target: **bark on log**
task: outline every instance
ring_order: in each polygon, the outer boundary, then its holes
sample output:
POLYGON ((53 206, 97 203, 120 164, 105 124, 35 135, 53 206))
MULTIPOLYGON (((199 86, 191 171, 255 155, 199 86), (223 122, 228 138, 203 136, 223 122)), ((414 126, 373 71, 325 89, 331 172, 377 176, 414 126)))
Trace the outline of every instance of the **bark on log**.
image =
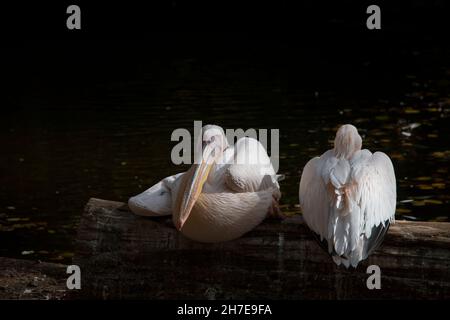
POLYGON ((399 221, 391 227, 381 248, 355 269, 347 270, 334 264, 331 259, 317 244, 299 216, 281 221, 267 221, 241 238, 233 241, 217 244, 204 244, 191 241, 174 229, 170 217, 152 218, 138 217, 132 214, 124 203, 95 199, 91 199, 86 206, 78 232, 74 262, 81 267, 82 281, 81 297, 88 298, 163 299, 369 299, 433 299, 450 297, 450 223, 399 221), (378 265, 381 269, 381 290, 369 290, 365 284, 369 275, 365 272, 369 265, 378 265))

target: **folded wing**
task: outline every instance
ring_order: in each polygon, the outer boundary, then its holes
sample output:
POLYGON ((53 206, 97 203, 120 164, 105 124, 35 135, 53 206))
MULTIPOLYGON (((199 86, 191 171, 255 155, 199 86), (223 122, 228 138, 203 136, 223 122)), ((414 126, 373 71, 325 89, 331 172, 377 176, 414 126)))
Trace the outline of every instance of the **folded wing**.
POLYGON ((396 180, 393 165, 389 157, 384 152, 375 152, 368 160, 361 163, 355 163, 353 171, 353 179, 356 183, 356 191, 354 194, 354 201, 358 204, 361 209, 361 213, 364 219, 364 233, 367 238, 371 238, 372 228, 391 222, 395 220, 396 200, 396 180))
POLYGON ((330 210, 329 199, 327 193, 326 185, 322 177, 321 171, 325 161, 319 157, 315 157, 307 163, 303 170, 300 183, 299 194, 300 203, 303 213, 303 217, 309 228, 319 235, 321 239, 327 238, 328 228, 328 223, 330 215, 330 210))
POLYGON ((167 177, 143 192, 129 199, 128 204, 129 207, 132 212, 138 215, 145 216, 163 216, 172 214, 172 191, 174 184, 184 173, 180 173, 175 175, 167 177))
POLYGON ((277 181, 277 176, 273 167, 270 159, 265 149, 261 143, 253 138, 244 137, 238 140, 234 148, 234 155, 225 173, 225 182, 228 187, 235 192, 255 192, 263 190, 272 189, 279 193, 279 185, 277 181))

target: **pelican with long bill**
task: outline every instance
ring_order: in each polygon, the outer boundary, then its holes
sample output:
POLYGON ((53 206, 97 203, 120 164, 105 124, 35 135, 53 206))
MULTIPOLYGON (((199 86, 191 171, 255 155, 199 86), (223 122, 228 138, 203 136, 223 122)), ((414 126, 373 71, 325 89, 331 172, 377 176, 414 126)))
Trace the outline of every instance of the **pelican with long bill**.
POLYGON ((135 214, 145 216, 153 216, 172 215, 174 224, 179 231, 187 237, 200 242, 220 242, 234 239, 239 237, 251 230, 264 220, 268 214, 278 215, 278 202, 281 196, 278 180, 279 176, 275 172, 265 149, 257 139, 245 137, 238 140, 234 146, 230 146, 221 127, 213 125, 207 125, 202 128, 202 151, 199 163, 193 164, 187 172, 167 177, 142 193, 129 199, 129 207, 135 214))

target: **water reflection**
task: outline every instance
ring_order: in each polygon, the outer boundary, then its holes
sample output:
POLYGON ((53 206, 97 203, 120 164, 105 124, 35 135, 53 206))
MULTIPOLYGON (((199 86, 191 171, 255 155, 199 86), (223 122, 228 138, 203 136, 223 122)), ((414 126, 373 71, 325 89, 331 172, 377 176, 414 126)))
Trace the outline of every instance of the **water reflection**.
POLYGON ((153 61, 143 66, 138 76, 112 80, 100 80, 83 87, 72 100, 63 94, 56 94, 44 84, 31 87, 12 111, 1 118, 0 141, 3 148, 0 167, 3 173, 0 178, 0 256, 24 256, 49 260, 70 261, 73 249, 72 242, 83 206, 91 196, 123 201, 166 176, 187 169, 170 163, 170 152, 175 143, 170 141, 171 132, 178 127, 192 129, 194 120, 218 124, 226 128, 280 128, 280 172, 287 177, 282 183, 282 209, 288 214, 301 213, 298 204, 298 185, 303 167, 310 158, 321 154, 331 147, 336 129, 343 123, 354 123, 359 129, 365 149, 384 151, 392 158, 398 181, 398 219, 449 221, 449 164, 450 159, 448 118, 450 113, 450 98, 446 78, 448 74, 444 68, 431 79, 412 74, 405 77, 403 87, 396 87, 395 94, 383 92, 382 97, 376 92, 349 90, 338 83, 312 85, 297 79, 297 70, 286 64, 268 66, 262 62, 234 60, 208 61, 192 59, 153 61))

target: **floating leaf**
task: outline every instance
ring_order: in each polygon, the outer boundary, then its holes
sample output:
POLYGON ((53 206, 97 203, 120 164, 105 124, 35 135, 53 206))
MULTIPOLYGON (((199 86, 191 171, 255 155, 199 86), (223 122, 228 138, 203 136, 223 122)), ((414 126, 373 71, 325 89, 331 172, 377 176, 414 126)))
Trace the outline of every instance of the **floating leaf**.
POLYGON ((417 196, 413 198, 416 200, 423 200, 432 198, 432 196, 428 195, 426 196, 417 196))
POLYGON ((19 218, 21 217, 14 217, 12 218, 7 218, 7 221, 10 222, 26 221, 28 221, 31 219, 26 217, 19 218))
POLYGON ((413 216, 405 215, 403 215, 403 219, 404 218, 408 220, 417 220, 417 218, 413 216))
POLYGON ((387 115, 378 115, 380 116, 376 116, 375 119, 381 121, 386 121, 390 119, 391 118, 387 115))
POLYGON ((14 229, 28 229, 37 227, 37 224, 35 223, 24 223, 20 224, 13 224, 12 227, 14 229))
POLYGON ((421 190, 431 190, 434 188, 430 185, 422 184, 420 184, 416 186, 421 190))
POLYGON ((427 181, 431 180, 431 177, 426 176, 423 176, 416 178, 416 180, 421 181, 427 181))
POLYGON ((413 206, 425 206, 425 201, 414 201, 413 204, 413 206))
POLYGON ((412 143, 408 142, 402 142, 402 144, 403 146, 412 147, 414 146, 412 143))
POLYGON ((409 213, 411 212, 411 210, 402 208, 398 208, 397 207, 396 212, 400 214, 409 213))
POLYGON ((420 113, 420 110, 412 108, 413 107, 407 107, 409 108, 405 108, 404 112, 407 114, 416 114, 420 113))
POLYGON ((437 204, 435 205, 443 204, 443 202, 439 200, 429 199, 425 200, 424 199, 425 204, 437 204))
POLYGON ((420 123, 412 123, 406 126, 402 127, 402 130, 411 130, 415 129, 421 125, 420 123))
POLYGON ((65 258, 60 255, 56 256, 58 257, 53 257, 49 259, 55 261, 60 261, 64 259, 65 258))
POLYGON ((388 134, 384 131, 380 130, 375 130, 371 132, 371 136, 384 136, 388 134))
POLYGON ((449 158, 450 156, 450 150, 446 150, 448 151, 441 151, 433 152, 432 155, 435 159, 436 158, 440 159, 449 158))
POLYGON ((65 252, 61 254, 62 257, 67 258, 71 258, 75 255, 74 254, 73 252, 65 252))
POLYGON ((392 153, 390 156, 391 158, 399 160, 404 160, 404 156, 402 154, 398 153, 392 153))

